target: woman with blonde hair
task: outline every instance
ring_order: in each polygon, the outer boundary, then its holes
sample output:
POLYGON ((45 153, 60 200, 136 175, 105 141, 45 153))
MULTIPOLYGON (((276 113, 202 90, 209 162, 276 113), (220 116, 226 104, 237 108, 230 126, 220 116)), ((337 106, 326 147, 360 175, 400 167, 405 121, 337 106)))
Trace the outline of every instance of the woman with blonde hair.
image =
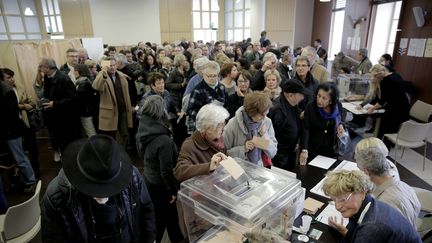
POLYGON ((361 171, 336 170, 328 172, 322 188, 325 194, 330 197, 334 203, 336 210, 340 212, 344 218, 348 218, 349 222, 346 227, 342 224, 342 220, 339 220, 335 217, 329 217, 328 224, 343 235, 342 242, 366 242, 385 243, 408 242, 421 242, 419 235, 406 218, 395 209, 389 205, 374 198, 370 193, 372 189, 372 184, 367 175, 361 171))
POLYGON ((409 119, 409 101, 407 96, 404 82, 405 82, 399 74, 392 72, 380 64, 375 64, 370 70, 373 78, 379 82, 378 93, 378 98, 376 103, 368 109, 368 113, 371 114, 376 110, 383 108, 385 109, 381 122, 377 137, 380 138, 386 133, 397 133, 399 129, 400 124, 409 119))
POLYGON ((268 93, 272 101, 279 97, 282 91, 281 86, 280 88, 281 79, 280 75, 278 71, 274 69, 269 69, 271 70, 267 70, 264 74, 264 76, 266 87, 265 85, 264 92, 268 93))

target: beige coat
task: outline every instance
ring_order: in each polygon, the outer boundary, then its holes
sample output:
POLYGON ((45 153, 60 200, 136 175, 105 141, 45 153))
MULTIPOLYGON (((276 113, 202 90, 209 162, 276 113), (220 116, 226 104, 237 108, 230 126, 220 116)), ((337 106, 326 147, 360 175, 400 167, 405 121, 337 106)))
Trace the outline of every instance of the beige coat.
MULTIPOLYGON (((109 78, 104 78, 101 71, 96 77, 93 83, 93 88, 100 92, 99 117, 99 129, 103 131, 118 131, 118 111, 116 98, 115 93, 114 86, 112 82, 109 78)), ((116 75, 117 74, 121 83, 123 95, 125 99, 126 111, 127 113, 128 127, 133 127, 132 116, 133 109, 131 105, 127 79, 126 80, 126 75, 119 71, 116 71, 116 75)))
POLYGON ((320 84, 323 83, 328 82, 330 81, 329 74, 325 67, 317 63, 315 63, 312 67, 310 73, 311 71, 312 76, 317 80, 318 80, 320 84))

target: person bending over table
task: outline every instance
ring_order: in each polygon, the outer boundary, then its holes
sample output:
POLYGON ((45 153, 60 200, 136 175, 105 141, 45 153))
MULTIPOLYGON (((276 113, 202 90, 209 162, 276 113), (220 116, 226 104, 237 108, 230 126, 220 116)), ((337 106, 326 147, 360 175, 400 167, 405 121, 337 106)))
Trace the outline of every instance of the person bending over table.
POLYGON ((349 218, 349 222, 346 227, 339 223, 337 217, 329 217, 329 225, 337 230, 343 235, 342 242, 371 242, 378 243, 421 242, 419 235, 407 219, 394 208, 385 203, 375 199, 369 194, 372 188, 372 184, 367 175, 360 171, 336 170, 327 173, 327 179, 324 181, 323 188, 324 193, 334 201, 336 209, 341 213, 344 218, 349 218))
POLYGON ((341 122, 342 118, 341 113, 341 105, 339 102, 339 93, 337 88, 334 84, 328 83, 323 83, 318 86, 315 101, 308 104, 305 109, 304 116, 303 133, 301 139, 301 151, 299 160, 301 165, 305 165, 307 161, 319 155, 330 157, 336 157, 336 153, 334 148, 337 141, 337 137, 340 137, 344 134, 345 130, 341 122))

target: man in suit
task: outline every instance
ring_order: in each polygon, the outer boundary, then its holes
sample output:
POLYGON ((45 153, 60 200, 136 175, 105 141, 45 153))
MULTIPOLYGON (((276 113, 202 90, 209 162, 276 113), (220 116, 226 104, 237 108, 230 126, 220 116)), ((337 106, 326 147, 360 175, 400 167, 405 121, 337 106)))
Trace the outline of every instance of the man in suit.
POLYGON ((72 80, 74 84, 76 81, 74 73, 74 69, 77 64, 78 64, 79 60, 79 53, 76 49, 72 48, 69 48, 66 52, 67 60, 65 64, 60 67, 60 71, 69 76, 71 80, 72 80))
POLYGON ((76 89, 69 76, 58 70, 55 61, 51 58, 43 58, 39 65, 44 76, 44 97, 49 100, 42 101, 42 106, 44 109, 44 119, 46 125, 51 132, 54 141, 62 152, 69 143, 81 137, 80 117, 78 107, 79 107, 76 89))
POLYGON ((99 118, 99 132, 112 136, 115 139, 118 132, 120 139, 119 143, 125 148, 129 139, 129 135, 128 128, 132 128, 133 124, 132 116, 133 110, 131 103, 128 85, 127 76, 121 72, 117 70, 117 64, 115 58, 106 58, 108 59, 103 61, 102 69, 96 77, 92 84, 94 89, 98 90, 100 93, 99 118))

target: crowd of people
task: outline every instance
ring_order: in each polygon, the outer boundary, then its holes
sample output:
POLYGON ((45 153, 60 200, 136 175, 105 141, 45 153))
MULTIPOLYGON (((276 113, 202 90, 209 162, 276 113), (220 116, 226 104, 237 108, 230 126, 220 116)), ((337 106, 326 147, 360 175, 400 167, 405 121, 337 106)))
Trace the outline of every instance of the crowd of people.
MULTIPOLYGON (((60 67, 51 57, 40 60, 34 86, 37 97, 30 97, 15 85, 12 69, 2 68, 0 87, 1 108, 8 115, 2 115, 0 139, 6 143, 20 170, 25 191, 33 191, 40 174, 35 134, 38 129, 28 122, 41 110, 54 152, 54 161, 62 161, 63 167, 59 174, 50 184, 42 204, 42 237, 47 242, 59 242, 67 238, 79 242, 91 239, 109 239, 115 242, 128 242, 134 239, 143 242, 160 242, 166 228, 171 242, 180 242, 185 239, 180 230, 176 202, 179 183, 192 177, 211 173, 228 156, 237 157, 260 166, 270 167, 275 166, 287 170, 304 165, 318 155, 336 158, 339 154, 336 141, 347 134, 338 89, 327 70, 327 52, 321 47, 321 40, 315 39, 314 45, 292 50, 288 45, 278 48, 270 43, 263 32, 259 42, 246 41, 229 44, 223 41, 208 43, 183 41, 177 45, 166 43, 160 46, 141 42, 132 48, 118 50, 114 47, 108 47, 104 56, 98 61, 90 60, 85 49, 67 49, 67 62, 60 67), (141 177, 124 151, 136 150, 143 162, 145 172, 141 177), (26 157, 22 139, 31 157, 26 157)), ((405 215, 411 225, 418 211, 418 200, 396 200, 380 182, 386 180, 400 191, 409 191, 405 185, 390 175, 383 144, 379 150, 381 157, 355 151, 359 168, 367 173, 377 186, 376 199, 385 198, 394 209, 390 209, 369 196, 368 179, 358 173, 331 174, 323 190, 339 204, 356 199, 356 211, 345 215, 354 221, 367 204, 373 203, 368 213, 391 215, 402 222, 405 215), (345 175, 354 181, 349 185, 337 186, 345 175), (375 161, 381 163, 380 168, 376 170, 375 161), (413 206, 404 207, 401 203, 413 206)), ((349 60, 356 65, 347 66, 343 52, 337 55, 334 66, 337 72, 371 73, 373 82, 364 104, 371 103, 370 113, 382 107, 386 109, 379 134, 397 131, 400 124, 408 118, 409 105, 402 79, 395 71, 390 56, 385 54, 379 64, 372 66, 366 49, 359 49, 357 60, 349 60)), ((333 226, 348 238, 358 237, 360 225, 344 227, 333 221, 333 226)), ((398 239, 415 238, 410 230, 404 229, 398 239)), ((378 216, 364 218, 366 223, 378 216)), ((398 228, 392 228, 391 234, 397 234, 398 228)))

